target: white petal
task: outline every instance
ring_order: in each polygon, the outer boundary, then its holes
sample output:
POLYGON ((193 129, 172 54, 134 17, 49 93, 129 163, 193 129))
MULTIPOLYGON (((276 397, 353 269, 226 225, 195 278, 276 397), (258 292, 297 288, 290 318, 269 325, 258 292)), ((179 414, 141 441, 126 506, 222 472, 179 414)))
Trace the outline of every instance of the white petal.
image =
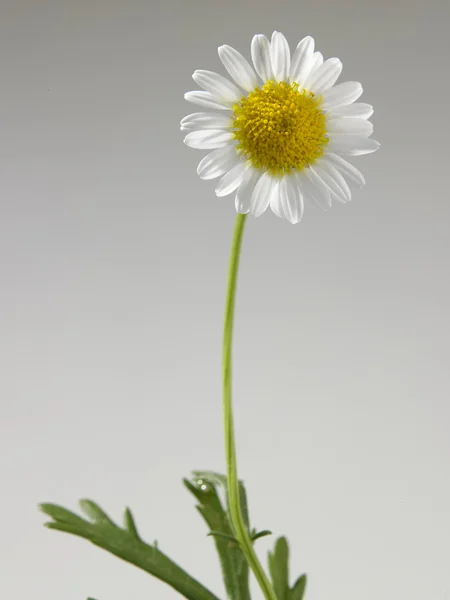
POLYGON ((332 199, 336 199, 342 202, 347 202, 343 195, 338 185, 317 165, 315 163, 314 167, 310 166, 310 171, 316 174, 316 175, 326 187, 332 199))
POLYGON ((210 93, 221 103, 231 106, 239 101, 242 97, 242 93, 237 86, 221 75, 211 71, 201 70, 196 70, 192 77, 197 84, 205 90, 210 93))
POLYGON ((312 173, 310 168, 306 168, 297 174, 298 183, 305 200, 310 200, 326 212, 331 206, 331 197, 327 187, 321 182, 315 173, 312 173))
POLYGON ((273 177, 266 172, 264 172, 256 184, 251 199, 251 211, 254 216, 257 217, 264 213, 268 207, 275 189, 278 184, 279 180, 273 177))
POLYGON ((239 86, 248 92, 250 92, 256 88, 258 84, 258 80, 254 71, 246 59, 235 49, 227 45, 222 45, 218 50, 220 59, 230 75, 239 86))
POLYGON ((233 125, 233 121, 232 116, 228 113, 200 112, 188 115, 181 120, 180 127, 182 131, 190 131, 200 129, 227 129, 233 125))
POLYGON ((206 155, 200 162, 197 169, 197 172, 201 179, 208 180, 221 176, 235 166, 240 160, 240 158, 236 151, 235 146, 227 145, 226 147, 215 150, 206 155))
POLYGON ((373 125, 371 122, 364 119, 356 118, 337 118, 329 120, 326 126, 327 134, 330 134, 330 138, 344 134, 347 135, 357 135, 361 137, 369 137, 373 132, 373 125))
POLYGON ((302 85, 306 90, 311 90, 310 82, 311 82, 319 68, 323 65, 323 55, 319 52, 315 52, 311 60, 309 72, 305 76, 302 85))
POLYGON ((322 199, 325 199, 328 205, 331 206, 331 202, 330 189, 316 172, 313 168, 309 167, 304 170, 305 175, 309 181, 313 186, 317 196, 322 199))
POLYGON ((290 66, 290 51, 288 43, 285 37, 282 33, 276 31, 272 33, 271 48, 271 62, 274 75, 276 81, 287 81, 289 76, 290 66))
POLYGON ((350 82, 344 82, 337 85, 326 91, 323 95, 323 103, 322 108, 325 110, 329 110, 334 107, 351 104, 359 98, 363 91, 361 84, 357 82, 348 81, 350 82))
POLYGON ((191 148, 200 149, 211 149, 220 148, 228 145, 233 138, 234 133, 217 130, 199 130, 188 133, 184 140, 184 143, 191 148))
POLYGON ((290 81, 299 83, 300 86, 309 69, 314 50, 314 40, 311 36, 307 36, 300 41, 295 51, 291 61, 290 74, 290 81))
POLYGON ((338 197, 343 199, 346 203, 351 200, 351 191, 346 181, 337 169, 331 164, 325 161, 320 161, 316 167, 320 175, 338 197))
POLYGON ((235 200, 236 212, 243 214, 247 214, 251 208, 251 201, 254 189, 257 182, 261 176, 261 171, 259 171, 250 167, 245 172, 241 183, 236 194, 235 200))
POLYGON ((298 184, 296 175, 292 175, 283 177, 279 186, 280 190, 279 194, 283 211, 286 218, 290 223, 295 224, 302 219, 304 206, 302 193, 298 184))
POLYGON ((230 171, 223 176, 217 185, 215 189, 216 195, 220 197, 225 196, 231 193, 236 190, 241 183, 243 178, 244 174, 248 167, 243 161, 241 161, 233 167, 230 171))
POLYGON ((352 195, 351 191, 347 182, 343 176, 337 168, 333 165, 329 163, 324 163, 326 164, 321 163, 321 167, 327 169, 332 177, 334 178, 343 190, 346 196, 347 203, 352 199, 352 195))
POLYGON ((262 80, 265 81, 270 80, 274 78, 271 62, 270 51, 270 42, 264 35, 260 34, 253 37, 251 45, 251 52, 252 58, 256 71, 262 80))
POLYGON ((361 187, 365 185, 365 181, 364 177, 360 171, 350 163, 341 157, 333 153, 329 153, 323 158, 323 162, 329 162, 335 166, 340 172, 352 182, 361 187))
POLYGON ((281 204, 280 189, 280 185, 278 185, 273 191, 270 203, 270 207, 272 211, 277 217, 282 218, 286 218, 281 204))
POLYGON ((365 138, 354 135, 346 135, 341 135, 331 138, 327 148, 330 152, 352 156, 360 155, 375 152, 380 147, 380 143, 370 138, 365 138))
POLYGON ((308 79, 308 85, 317 97, 325 91, 331 88, 335 83, 342 71, 342 62, 337 58, 330 58, 321 65, 315 72, 311 79, 308 79))
POLYGON ((327 113, 330 119, 338 117, 343 117, 358 118, 367 119, 371 117, 374 111, 372 105, 365 103, 358 103, 356 102, 352 104, 340 106, 330 109, 327 113))
POLYGON ((213 95, 208 92, 204 91, 193 91, 185 93, 184 98, 190 102, 206 108, 218 110, 224 110, 228 111, 231 110, 230 107, 217 100, 213 95))

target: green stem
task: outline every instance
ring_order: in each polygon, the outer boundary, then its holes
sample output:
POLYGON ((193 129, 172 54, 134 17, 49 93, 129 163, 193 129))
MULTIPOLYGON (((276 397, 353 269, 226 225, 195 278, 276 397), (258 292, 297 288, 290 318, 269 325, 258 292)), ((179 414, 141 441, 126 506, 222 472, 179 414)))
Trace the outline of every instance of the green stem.
POLYGON ((240 503, 233 419, 231 386, 232 372, 232 345, 235 299, 236 293, 238 267, 244 227, 247 215, 238 214, 236 220, 232 243, 229 266, 223 344, 223 410, 227 472, 227 479, 230 515, 235 536, 239 542, 246 559, 260 586, 266 600, 278 600, 254 550, 252 541, 244 522, 240 503))

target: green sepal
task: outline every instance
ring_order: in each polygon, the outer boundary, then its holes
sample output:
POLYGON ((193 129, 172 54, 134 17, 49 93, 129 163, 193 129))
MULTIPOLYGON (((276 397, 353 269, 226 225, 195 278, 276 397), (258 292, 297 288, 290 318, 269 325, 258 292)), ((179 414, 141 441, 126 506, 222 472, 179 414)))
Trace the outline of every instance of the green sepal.
POLYGON ((127 529, 122 529, 115 524, 98 505, 89 500, 84 500, 80 503, 84 512, 90 517, 90 521, 84 519, 62 507, 52 504, 41 504, 40 509, 54 520, 45 524, 49 528, 72 534, 83 538, 149 573, 174 588, 189 600, 217 600, 216 596, 187 573, 158 549, 143 542, 137 534, 133 519, 129 510, 125 514, 127 529))
MULTIPOLYGON (((198 500, 197 508, 210 529, 210 534, 213 534, 215 545, 219 558, 225 587, 228 597, 232 600, 250 600, 249 579, 249 567, 244 555, 234 535, 228 510, 225 510, 219 496, 218 489, 222 488, 226 495, 226 478, 222 475, 210 472, 203 472, 195 471, 193 483, 187 479, 183 480, 186 487, 198 500)), ((241 496, 244 500, 245 519, 248 524, 248 513, 244 486, 241 482, 241 496)))

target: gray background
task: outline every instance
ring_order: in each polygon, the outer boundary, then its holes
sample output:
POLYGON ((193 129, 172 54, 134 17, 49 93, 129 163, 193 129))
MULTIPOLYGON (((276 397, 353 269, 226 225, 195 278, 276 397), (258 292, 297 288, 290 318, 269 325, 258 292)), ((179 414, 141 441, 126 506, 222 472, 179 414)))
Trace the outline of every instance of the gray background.
MULTIPOLYGON (((91 595, 99 600, 179 597, 173 590, 86 542, 44 529, 36 504, 49 500, 74 508, 79 497, 94 498, 118 520, 125 505, 132 506, 143 534, 223 597, 221 579, 211 541, 180 479, 196 468, 224 470, 221 413, 220 352, 226 268, 235 213, 232 197, 216 199, 211 182, 200 182, 194 169, 203 154, 183 146, 179 118, 197 109, 183 100, 183 92, 196 88, 190 74, 197 68, 221 70, 215 48, 226 42, 248 55, 252 34, 284 31, 292 46, 309 33, 326 57, 337 55, 344 63, 343 79, 363 81, 363 100, 375 105, 375 136, 383 145, 378 154, 354 160, 368 181, 349 206, 336 205, 327 214, 309 205, 301 225, 293 226, 268 213, 247 223, 237 307, 235 366, 235 403, 240 473, 248 485, 254 523, 291 539, 293 577, 306 570, 310 578, 307 600, 450 599, 448 572, 450 541, 449 227, 450 209, 448 192, 449 4, 443 0, 200 1, 128 2, 109 1, 33 2, 2 0, 0 14, 0 131, 1 391, 0 474, 1 488, 0 597, 7 599, 79 600, 91 595)), ((257 543, 263 558, 272 539, 257 543)))

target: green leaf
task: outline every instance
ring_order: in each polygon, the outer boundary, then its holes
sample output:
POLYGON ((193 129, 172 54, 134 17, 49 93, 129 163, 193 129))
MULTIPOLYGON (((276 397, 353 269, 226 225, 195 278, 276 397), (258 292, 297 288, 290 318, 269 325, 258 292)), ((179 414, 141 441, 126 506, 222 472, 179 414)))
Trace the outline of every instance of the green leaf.
MULTIPOLYGON (((194 471, 193 474, 197 480, 204 480, 222 488, 223 491, 226 498, 228 514, 229 512, 229 507, 227 483, 227 477, 224 475, 209 471, 194 471)), ((241 509, 244 523, 249 531, 250 528, 247 498, 245 487, 243 482, 239 480, 239 492, 241 509)))
POLYGON ((214 534, 214 541, 221 565, 224 582, 228 597, 233 600, 250 600, 249 579, 249 567, 241 548, 236 542, 228 513, 222 505, 217 488, 226 488, 226 480, 224 476, 209 472, 194 472, 195 478, 193 483, 185 478, 184 483, 188 490, 195 496, 199 503, 197 508, 210 529, 210 534, 214 534))
POLYGON ((68 510, 60 506, 51 504, 44 503, 40 505, 40 509, 45 513, 51 517, 56 521, 70 523, 77 525, 83 526, 85 522, 82 518, 68 510))
MULTIPOLYGON (((124 520, 125 528, 131 533, 132 533, 135 538, 139 540, 141 539, 138 533, 137 527, 135 523, 134 518, 130 509, 128 507, 125 509, 124 516, 124 520)), ((157 548, 157 544, 158 543, 154 542, 154 547, 157 548)))
POLYGON ((80 508, 90 519, 92 521, 99 524, 108 525, 112 527, 116 527, 114 523, 110 518, 97 504, 92 501, 85 499, 79 501, 80 508))
POLYGON ((256 541, 256 540, 269 535, 272 535, 272 532, 268 530, 264 530, 262 531, 253 533, 251 537, 251 538, 253 542, 256 541))
POLYGON ((222 538, 231 541, 236 544, 239 545, 239 543, 237 539, 233 536, 221 532, 215 531, 211 531, 206 535, 215 537, 214 536, 222 538))
POLYGON ((284 537, 279 537, 275 544, 274 552, 269 552, 268 558, 270 575, 271 575, 274 590, 278 600, 289 600, 289 567, 288 563, 289 559, 289 549, 287 539, 284 537))
POLYGON ((307 576, 304 574, 299 577, 294 585, 290 591, 289 596, 289 600, 303 600, 307 582, 307 576))
POLYGON ((64 508, 51 504, 41 504, 40 509, 54 520, 45 524, 48 528, 66 532, 83 538, 147 572, 168 584, 190 600, 217 600, 216 596, 189 575, 179 566, 156 548, 141 541, 135 530, 119 528, 94 502, 84 499, 81 503, 83 509, 90 517, 92 521, 85 520, 64 508))

